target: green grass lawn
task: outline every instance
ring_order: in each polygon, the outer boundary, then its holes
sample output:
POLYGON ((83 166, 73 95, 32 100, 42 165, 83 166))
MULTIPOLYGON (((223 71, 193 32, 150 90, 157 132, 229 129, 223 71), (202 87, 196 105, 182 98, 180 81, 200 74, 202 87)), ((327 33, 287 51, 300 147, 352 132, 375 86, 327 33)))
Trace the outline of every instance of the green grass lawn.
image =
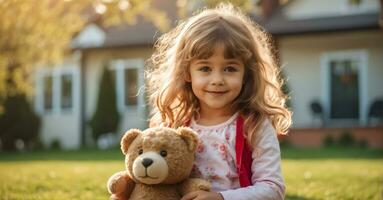
MULTIPOLYGON (((59 199, 109 199, 106 190, 106 182, 109 176, 118 171, 124 169, 123 155, 117 150, 100 151, 96 150, 82 150, 80 151, 61 151, 16 153, 0 153, 0 199, 40 199, 48 200, 59 199)), ((296 199, 301 200, 310 199, 382 199, 383 163, 383 150, 377 150, 337 148, 325 149, 308 149, 282 148, 282 168, 287 187, 286 199, 296 199)))

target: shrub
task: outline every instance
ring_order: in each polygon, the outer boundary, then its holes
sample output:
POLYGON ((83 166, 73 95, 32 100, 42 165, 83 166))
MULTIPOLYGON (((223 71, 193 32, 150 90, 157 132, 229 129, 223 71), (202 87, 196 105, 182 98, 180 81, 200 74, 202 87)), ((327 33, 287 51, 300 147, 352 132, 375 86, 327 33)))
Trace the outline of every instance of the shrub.
POLYGON ((25 95, 21 94, 18 94, 13 96, 7 97, 4 102, 4 112, 0 117, 0 137, 2 145, 2 149, 7 150, 16 150, 16 141, 22 140, 27 148, 33 146, 33 144, 38 143, 38 134, 40 126, 40 118, 35 114, 30 105, 25 95))
POLYGON ((357 145, 359 146, 357 147, 366 148, 370 145, 368 143, 365 139, 361 139, 363 140, 358 141, 357 145))
POLYGON ((62 147, 61 143, 59 139, 55 139, 51 142, 50 147, 50 149, 56 150, 60 150, 62 147))
POLYGON ((324 146, 327 147, 335 146, 335 141, 333 137, 329 134, 327 134, 322 143, 323 143, 324 146))
POLYGON ((118 126, 119 120, 119 114, 117 110, 116 99, 116 88, 113 80, 112 75, 105 66, 104 69, 101 80, 100 85, 96 110, 90 122, 92 129, 93 138, 97 141, 100 137, 100 136, 111 132, 115 133, 118 126))
POLYGON ((338 144, 341 146, 354 146, 355 144, 355 140, 353 136, 349 131, 345 130, 341 135, 338 140, 338 144))

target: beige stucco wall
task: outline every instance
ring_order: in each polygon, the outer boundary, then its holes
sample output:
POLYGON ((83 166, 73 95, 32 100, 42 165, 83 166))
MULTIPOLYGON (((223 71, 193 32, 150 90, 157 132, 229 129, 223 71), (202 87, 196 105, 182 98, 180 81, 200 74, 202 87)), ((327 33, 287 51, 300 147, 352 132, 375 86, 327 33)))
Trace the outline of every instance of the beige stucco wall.
MULTIPOLYGON (((62 148, 67 149, 75 149, 79 147, 81 142, 80 117, 80 100, 79 96, 80 92, 79 72, 80 56, 79 52, 77 52, 64 59, 63 63, 57 66, 53 67, 46 67, 40 68, 37 73, 43 71, 47 71, 49 72, 59 70, 71 69, 71 72, 73 72, 72 80, 74 85, 73 92, 73 104, 71 110, 57 110, 57 107, 50 111, 45 111, 39 106, 41 99, 36 96, 35 103, 36 110, 41 118, 40 138, 44 145, 48 147, 55 141, 59 141, 62 148)), ((36 88, 39 88, 39 84, 40 83, 36 82, 36 88)), ((53 88, 54 91, 58 88, 53 88)))
POLYGON ((78 114, 71 114, 67 115, 45 115, 40 119, 42 119, 41 130, 41 138, 43 143, 47 145, 51 145, 53 141, 59 141, 62 148, 67 149, 75 149, 79 147, 81 142, 80 125, 80 119, 78 114))
POLYGON ((344 15, 348 15, 357 13, 378 12, 379 10, 379 0, 369 0, 363 1, 363 3, 359 9, 352 8, 348 7, 347 0, 319 0, 321 1, 315 0, 295 0, 290 2, 284 7, 283 11, 286 16, 291 19, 301 19, 322 17, 326 17, 344 15))
POLYGON ((338 33, 330 33, 316 34, 301 36, 286 36, 278 38, 282 63, 288 79, 288 83, 292 93, 291 96, 293 112, 294 127, 311 127, 313 122, 309 108, 310 101, 316 99, 323 99, 324 84, 323 83, 324 78, 321 69, 320 60, 323 53, 339 51, 358 50, 366 50, 368 57, 367 78, 367 91, 363 92, 367 95, 366 100, 366 109, 375 98, 383 98, 383 92, 382 88, 383 82, 383 32, 378 30, 372 30, 370 31, 362 31, 338 33))
MULTIPOLYGON (((117 59, 142 59, 145 61, 150 57, 152 53, 152 49, 148 46, 149 47, 137 47, 112 49, 94 50, 90 50, 83 54, 83 58, 85 61, 85 79, 86 89, 85 93, 86 103, 85 116, 87 121, 91 119, 95 111, 98 95, 99 90, 100 80, 102 73, 103 65, 105 62, 117 59)), ((142 129, 147 127, 147 118, 140 117, 135 110, 126 110, 122 115, 120 123, 119 132, 121 134, 125 131, 130 128, 140 128, 142 129)), ((91 133, 90 126, 86 125, 86 133, 89 137, 91 133)))

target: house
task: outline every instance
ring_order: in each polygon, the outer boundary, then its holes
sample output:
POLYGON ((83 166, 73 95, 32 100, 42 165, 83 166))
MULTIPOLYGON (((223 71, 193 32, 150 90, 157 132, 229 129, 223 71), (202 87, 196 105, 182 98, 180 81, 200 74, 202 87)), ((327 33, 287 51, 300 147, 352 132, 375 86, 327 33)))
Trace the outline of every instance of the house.
POLYGON ((332 1, 296 0, 276 8, 269 18, 265 20, 259 19, 264 28, 274 35, 280 56, 281 64, 288 81, 288 85, 291 90, 291 104, 293 112, 293 120, 294 124, 289 138, 293 144, 303 146, 319 146, 329 133, 337 137, 344 132, 352 133, 357 140, 365 142, 374 147, 383 146, 383 128, 371 127, 375 125, 370 120, 371 107, 374 102, 383 101, 383 91, 380 86, 383 82, 383 33, 379 25, 380 4, 378 0, 364 0, 359 1, 343 0, 332 1))
MULTIPOLYGON (((383 34, 379 24, 380 5, 378 0, 325 0, 321 1, 309 0, 272 1, 263 0, 252 17, 273 35, 290 91, 294 125, 290 137, 293 144, 302 145, 302 137, 311 141, 304 144, 319 146, 326 135, 317 132, 338 132, 346 128, 352 128, 358 132, 356 138, 363 138, 367 135, 373 135, 371 144, 375 147, 383 148, 383 128, 374 126, 368 123, 368 112, 373 102, 383 98, 383 34), (319 107, 319 116, 309 107, 313 103, 319 107)), ((154 41, 161 33, 149 22, 139 20, 136 25, 105 28, 100 27, 96 24, 89 24, 72 41, 73 53, 57 68, 43 68, 37 71, 35 107, 42 118, 41 138, 44 144, 49 144, 56 140, 60 141, 64 148, 72 149, 88 143, 91 133, 88 123, 96 108, 98 90, 102 69, 106 67, 115 73, 118 109, 122 117, 119 129, 122 134, 127 128, 146 128, 149 110, 146 104, 145 90, 140 89, 146 84, 143 75, 145 68, 145 61, 150 57, 154 41)), ((162 3, 170 18, 176 21, 175 6, 162 3)))

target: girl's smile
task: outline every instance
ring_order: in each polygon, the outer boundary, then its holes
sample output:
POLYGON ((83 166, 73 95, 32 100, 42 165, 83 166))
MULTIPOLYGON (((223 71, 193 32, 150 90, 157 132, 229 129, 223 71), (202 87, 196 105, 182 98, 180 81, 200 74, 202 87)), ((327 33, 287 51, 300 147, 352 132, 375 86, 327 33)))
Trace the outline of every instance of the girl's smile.
POLYGON ((204 91, 213 95, 222 95, 226 93, 227 92, 229 91, 204 91))

